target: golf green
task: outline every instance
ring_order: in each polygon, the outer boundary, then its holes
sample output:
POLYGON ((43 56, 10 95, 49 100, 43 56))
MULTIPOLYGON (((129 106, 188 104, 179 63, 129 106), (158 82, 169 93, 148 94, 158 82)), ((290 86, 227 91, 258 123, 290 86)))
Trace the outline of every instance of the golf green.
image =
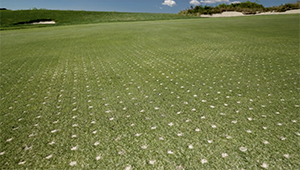
POLYGON ((279 15, 277 16, 260 16, 159 21, 121 22, 50 27, 1 31, 0 58, 1 87, 0 120, 0 168, 8 169, 153 169, 300 169, 300 119, 299 110, 300 104, 299 15, 279 15))

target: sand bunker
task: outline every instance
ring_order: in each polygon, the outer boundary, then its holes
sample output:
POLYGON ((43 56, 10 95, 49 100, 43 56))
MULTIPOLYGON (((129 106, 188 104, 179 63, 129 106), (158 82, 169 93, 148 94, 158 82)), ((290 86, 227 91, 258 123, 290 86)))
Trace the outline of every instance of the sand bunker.
POLYGON ((39 22, 34 22, 31 24, 56 24, 55 21, 41 21, 39 22))
POLYGON ((287 14, 300 14, 300 9, 296 9, 298 10, 291 10, 284 12, 266 12, 255 14, 246 15, 241 12, 232 12, 234 11, 228 12, 224 12, 219 14, 207 15, 201 15, 201 17, 230 17, 245 16, 262 15, 270 15, 287 14))

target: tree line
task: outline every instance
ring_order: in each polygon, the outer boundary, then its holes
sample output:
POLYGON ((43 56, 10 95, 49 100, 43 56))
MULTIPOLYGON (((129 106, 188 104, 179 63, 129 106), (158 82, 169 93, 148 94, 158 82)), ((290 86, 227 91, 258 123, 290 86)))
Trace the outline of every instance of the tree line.
POLYGON ((262 12, 267 12, 271 11, 276 12, 284 12, 288 10, 299 9, 300 9, 300 1, 297 1, 297 3, 290 3, 284 4, 279 6, 265 7, 262 5, 255 2, 246 1, 246 2, 235 3, 227 4, 224 3, 214 7, 205 5, 205 6, 200 5, 196 6, 192 6, 188 9, 180 11, 179 14, 186 15, 197 15, 206 14, 213 15, 211 14, 221 13, 225 11, 234 11, 241 12, 244 14, 254 14, 262 12))

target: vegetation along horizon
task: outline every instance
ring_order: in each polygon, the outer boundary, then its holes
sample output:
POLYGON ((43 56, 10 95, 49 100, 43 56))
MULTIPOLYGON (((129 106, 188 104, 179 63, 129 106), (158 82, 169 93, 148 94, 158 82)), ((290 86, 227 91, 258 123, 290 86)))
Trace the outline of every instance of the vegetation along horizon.
POLYGON ((300 169, 300 163, 300 123, 299 108, 300 104, 299 69, 299 14, 221 18, 164 20, 128 22, 112 22, 1 31, 0 76, 1 74, 0 89, 1 98, 0 109, 0 169, 123 169, 127 170, 142 169, 300 169))

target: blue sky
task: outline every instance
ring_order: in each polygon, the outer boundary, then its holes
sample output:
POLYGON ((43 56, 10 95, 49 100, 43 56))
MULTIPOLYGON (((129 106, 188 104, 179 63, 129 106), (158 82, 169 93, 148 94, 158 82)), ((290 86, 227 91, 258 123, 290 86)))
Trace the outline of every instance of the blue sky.
MULTIPOLYGON (((177 13, 181 10, 185 9, 191 6, 192 4, 197 5, 209 5, 213 6, 222 3, 229 3, 237 1, 244 1, 242 0, 0 0, 0 7, 14 10, 25 9, 29 9, 34 7, 39 8, 53 9, 66 10, 75 10, 98 11, 107 11, 130 12, 139 12, 162 13, 177 13)), ((258 0, 259 3, 265 6, 274 6, 287 3, 294 3, 298 0, 258 0)), ((255 0, 251 0, 249 1, 255 2, 255 0)))

